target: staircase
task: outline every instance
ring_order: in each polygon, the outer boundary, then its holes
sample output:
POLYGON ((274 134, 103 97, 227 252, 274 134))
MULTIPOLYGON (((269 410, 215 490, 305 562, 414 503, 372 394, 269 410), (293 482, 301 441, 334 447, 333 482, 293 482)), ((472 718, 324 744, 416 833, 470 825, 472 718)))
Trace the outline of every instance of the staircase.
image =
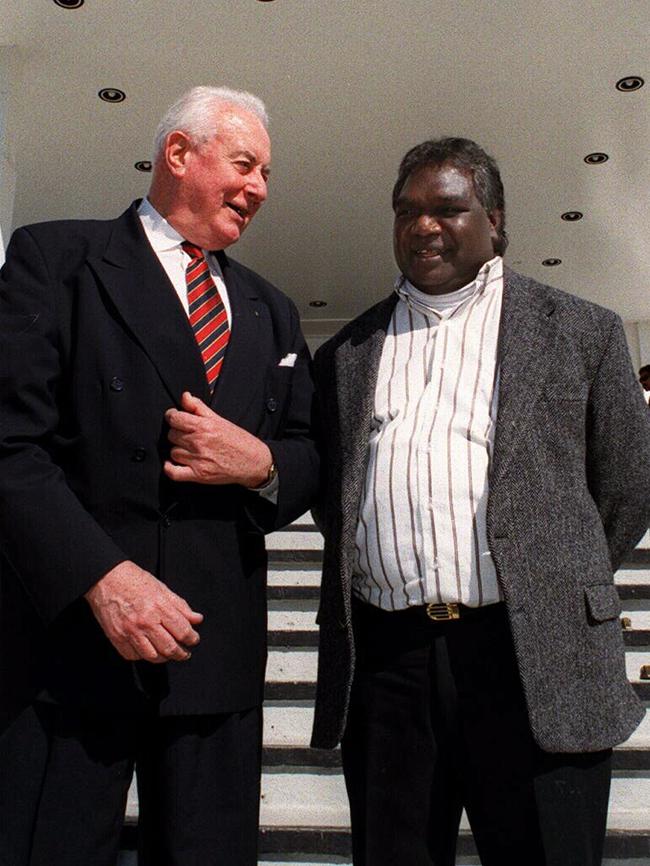
MULTIPOLYGON (((332 866, 351 863, 347 804, 338 751, 309 750, 316 670, 318 633, 315 623, 323 539, 307 515, 291 526, 269 537, 269 659, 267 672, 259 866, 332 866)), ((616 749, 606 844, 606 866, 650 866, 650 711, 646 711, 646 718, 628 741, 616 749)), ((645 704, 650 708, 650 680, 641 680, 641 666, 650 663, 650 531, 615 577, 622 603, 628 677, 645 704)), ((129 798, 121 866, 135 866, 135 828, 137 821, 137 804, 134 793, 129 798)), ((464 822, 459 840, 458 866, 479 865, 469 828, 464 822)))

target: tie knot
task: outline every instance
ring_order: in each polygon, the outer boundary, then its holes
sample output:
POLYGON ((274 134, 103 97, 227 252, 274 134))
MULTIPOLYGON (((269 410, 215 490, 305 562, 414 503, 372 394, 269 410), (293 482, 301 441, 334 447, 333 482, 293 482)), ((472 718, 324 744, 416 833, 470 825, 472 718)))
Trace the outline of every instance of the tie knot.
POLYGON ((203 259, 203 253, 201 249, 195 245, 188 241, 184 241, 181 245, 183 250, 193 259, 203 259))

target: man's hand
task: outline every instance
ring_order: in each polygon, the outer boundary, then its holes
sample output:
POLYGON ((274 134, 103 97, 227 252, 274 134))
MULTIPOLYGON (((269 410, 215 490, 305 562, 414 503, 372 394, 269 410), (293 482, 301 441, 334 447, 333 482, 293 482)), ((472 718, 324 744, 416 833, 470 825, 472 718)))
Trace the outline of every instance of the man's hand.
POLYGON ((200 625, 204 615, 191 610, 186 601, 171 591, 166 585, 131 561, 119 563, 84 594, 94 614, 106 635, 123 658, 130 661, 145 660, 154 663, 188 660, 191 654, 189 648, 198 644, 200 639, 193 626, 200 625))
POLYGON ((215 413, 198 398, 184 391, 181 401, 182 410, 170 409, 164 414, 170 429, 168 437, 172 444, 171 461, 165 461, 164 470, 168 477, 175 481, 187 481, 206 484, 238 484, 250 488, 260 487, 266 481, 273 459, 269 448, 261 440, 215 413))

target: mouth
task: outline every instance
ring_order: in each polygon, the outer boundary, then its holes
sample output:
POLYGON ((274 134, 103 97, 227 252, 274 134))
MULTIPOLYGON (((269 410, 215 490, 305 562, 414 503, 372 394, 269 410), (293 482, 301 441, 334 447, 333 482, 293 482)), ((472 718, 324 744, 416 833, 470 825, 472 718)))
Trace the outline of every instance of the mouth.
POLYGON ((247 218, 249 214, 248 210, 244 208, 229 202, 226 202, 227 206, 232 210, 243 220, 247 218))
POLYGON ((440 248, 426 247, 421 248, 416 248, 411 251, 413 255, 419 258, 427 260, 431 260, 443 257, 444 249, 440 248))

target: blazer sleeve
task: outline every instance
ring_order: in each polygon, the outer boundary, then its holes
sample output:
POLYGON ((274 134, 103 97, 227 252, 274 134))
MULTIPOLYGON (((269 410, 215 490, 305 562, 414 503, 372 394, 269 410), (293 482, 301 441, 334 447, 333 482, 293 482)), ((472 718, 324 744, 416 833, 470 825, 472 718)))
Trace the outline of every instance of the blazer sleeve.
POLYGON ((638 542, 648 526, 650 518, 650 417, 634 374, 621 319, 614 315, 601 359, 591 386, 588 406, 586 454, 589 490, 597 505, 608 542, 613 569, 616 570, 638 542))
POLYGON ((51 273, 42 249, 28 229, 20 229, 14 233, 7 252, 7 260, 0 273, 0 536, 4 556, 16 572, 40 617, 47 624, 113 567, 126 557, 82 505, 68 485, 64 471, 57 463, 56 455, 64 437, 74 436, 74 431, 62 423, 61 408, 69 397, 61 347, 61 338, 57 316, 57 294, 61 288, 51 273))
POLYGON ((275 438, 264 440, 271 451, 278 474, 279 485, 276 504, 266 500, 257 493, 250 492, 247 504, 248 514, 258 528, 265 532, 276 530, 290 523, 309 509, 317 495, 319 484, 319 458, 313 435, 314 388, 310 353, 301 331, 298 313, 293 303, 287 300, 289 311, 288 341, 281 351, 282 355, 296 354, 291 387, 281 435, 275 438))

